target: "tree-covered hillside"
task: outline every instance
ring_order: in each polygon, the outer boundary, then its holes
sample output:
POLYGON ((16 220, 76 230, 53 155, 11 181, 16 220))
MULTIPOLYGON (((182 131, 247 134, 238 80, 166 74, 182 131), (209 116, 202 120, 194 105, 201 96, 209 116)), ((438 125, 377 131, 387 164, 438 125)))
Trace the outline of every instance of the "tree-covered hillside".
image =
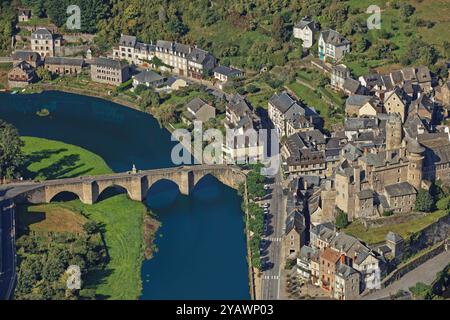
POLYGON ((34 12, 42 16, 48 15, 56 25, 62 26, 66 19, 66 4, 79 4, 82 12, 82 31, 97 32, 97 43, 101 49, 106 50, 119 38, 121 33, 137 35, 142 41, 148 42, 160 39, 176 40, 182 42, 194 44, 210 50, 224 63, 255 70, 262 68, 285 64, 289 59, 298 58, 300 54, 300 42, 292 40, 292 26, 303 16, 308 15, 320 22, 322 28, 334 28, 352 41, 352 54, 346 57, 346 61, 357 76, 367 72, 372 68, 382 70, 403 65, 428 64, 436 73, 450 55, 450 0, 395 0, 391 1, 377 0, 270 0, 88 0, 21 0, 22 4, 33 8, 34 12), (369 16, 365 10, 374 3, 381 8, 381 30, 368 30, 366 21, 369 16))

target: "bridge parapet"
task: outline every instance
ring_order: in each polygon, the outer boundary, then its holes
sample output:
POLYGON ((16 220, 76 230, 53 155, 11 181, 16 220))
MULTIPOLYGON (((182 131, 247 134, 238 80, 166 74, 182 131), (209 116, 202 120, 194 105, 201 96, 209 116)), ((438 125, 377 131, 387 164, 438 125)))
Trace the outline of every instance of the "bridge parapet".
POLYGON ((35 189, 27 192, 27 197, 31 203, 45 202, 48 203, 57 195, 63 192, 70 192, 78 196, 81 201, 86 204, 92 204, 96 202, 101 194, 108 188, 116 186, 125 189, 128 195, 132 200, 139 201, 145 200, 148 192, 153 185, 161 180, 168 180, 173 182, 178 185, 181 194, 185 195, 189 195, 201 179, 208 175, 214 176, 221 182, 230 187, 237 189, 240 183, 245 182, 245 174, 237 167, 222 165, 210 165, 208 166, 188 166, 172 168, 140 171, 136 173, 122 173, 98 176, 89 176, 74 178, 54 180, 37 183, 35 189))

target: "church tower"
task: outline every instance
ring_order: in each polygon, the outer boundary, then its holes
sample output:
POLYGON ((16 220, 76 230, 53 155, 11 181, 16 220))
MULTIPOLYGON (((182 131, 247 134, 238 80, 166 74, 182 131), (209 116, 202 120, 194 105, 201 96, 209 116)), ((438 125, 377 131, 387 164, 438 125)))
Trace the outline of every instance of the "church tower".
POLYGON ((408 182, 412 185, 417 189, 421 188, 422 174, 423 161, 424 157, 423 155, 425 148, 419 144, 420 143, 413 139, 409 139, 407 147, 408 154, 407 156, 409 161, 408 170, 408 182))
POLYGON ((390 114, 388 119, 386 123, 386 150, 389 151, 396 150, 400 149, 402 141, 402 123, 401 119, 399 115, 395 113, 391 114, 390 114))

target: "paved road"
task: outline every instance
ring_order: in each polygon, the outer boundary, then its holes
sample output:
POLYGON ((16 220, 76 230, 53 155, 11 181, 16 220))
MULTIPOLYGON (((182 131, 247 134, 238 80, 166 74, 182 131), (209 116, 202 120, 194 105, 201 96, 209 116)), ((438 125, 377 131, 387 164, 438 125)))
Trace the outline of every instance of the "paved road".
POLYGON ((268 230, 269 231, 265 238, 269 241, 270 244, 267 250, 268 254, 263 257, 268 260, 264 262, 269 265, 268 269, 263 272, 261 289, 262 291, 261 298, 264 300, 274 300, 279 299, 280 295, 279 291, 280 285, 280 276, 282 260, 281 254, 282 246, 281 240, 283 235, 284 215, 283 189, 282 184, 282 175, 280 171, 275 178, 272 191, 270 205, 270 211, 271 217, 268 230))
POLYGON ((0 219, 2 219, 2 258, 3 264, 2 273, 0 277, 0 300, 6 300, 10 298, 14 289, 16 261, 15 254, 15 238, 14 211, 13 202, 7 199, 0 207, 0 219), (3 211, 2 205, 6 209, 3 211))
POLYGON ((442 253, 429 260, 423 264, 404 275, 402 278, 385 288, 375 292, 367 296, 363 297, 363 300, 376 300, 386 298, 396 293, 401 289, 406 291, 417 283, 422 282, 428 285, 432 283, 436 279, 436 274, 444 269, 446 265, 450 264, 450 250, 442 253))

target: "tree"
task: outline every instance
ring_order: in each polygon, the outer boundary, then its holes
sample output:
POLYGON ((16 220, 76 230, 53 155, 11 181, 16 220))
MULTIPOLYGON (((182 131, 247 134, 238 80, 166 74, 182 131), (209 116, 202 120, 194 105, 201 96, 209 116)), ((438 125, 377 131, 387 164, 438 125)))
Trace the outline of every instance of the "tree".
POLYGON ((89 235, 95 234, 99 232, 99 226, 95 221, 89 220, 91 221, 87 221, 83 226, 83 230, 89 235))
POLYGON ((22 147, 24 146, 24 142, 20 139, 19 134, 16 128, 10 124, 0 120, 0 178, 12 178, 17 174, 20 167, 24 162, 25 157, 22 151, 22 147))
POLYGON ((337 211, 338 213, 336 217, 335 224, 338 229, 342 229, 348 226, 349 222, 348 219, 348 215, 344 212, 338 208, 337 207, 337 211))
POLYGON ((52 80, 52 75, 49 70, 48 70, 43 67, 39 67, 36 69, 36 73, 39 78, 40 79, 44 81, 48 81, 52 80))
POLYGON ((152 90, 145 90, 141 95, 141 97, 140 106, 142 110, 146 110, 148 108, 152 108, 159 107, 160 103, 160 99, 158 94, 152 90))
POLYGON ((416 211, 425 212, 429 212, 433 209, 434 203, 433 199, 429 192, 428 191, 423 189, 419 189, 416 199, 415 205, 415 209, 416 211))
POLYGON ((449 210, 450 208, 450 197, 445 197, 447 198, 443 198, 438 201, 437 201, 436 205, 437 209, 442 210, 449 210))

